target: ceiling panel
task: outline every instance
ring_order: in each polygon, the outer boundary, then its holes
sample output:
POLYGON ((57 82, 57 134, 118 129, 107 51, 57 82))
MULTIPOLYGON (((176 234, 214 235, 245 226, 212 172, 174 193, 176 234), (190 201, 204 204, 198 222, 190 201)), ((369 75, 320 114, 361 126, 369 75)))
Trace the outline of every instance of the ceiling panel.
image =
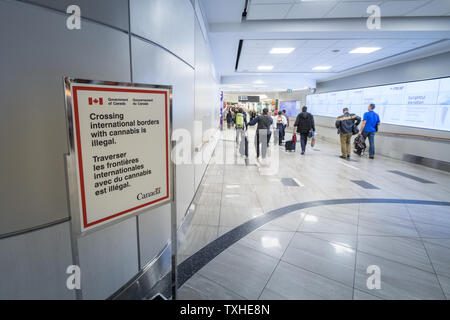
POLYGON ((290 4, 262 4, 260 5, 250 5, 247 11, 247 20, 273 19, 283 19, 286 15, 290 9, 292 5, 290 4))
POLYGON ((274 68, 269 71, 262 71, 265 73, 286 73, 296 72, 300 73, 311 72, 313 67, 321 65, 329 65, 333 68, 328 72, 341 72, 349 68, 356 67, 383 59, 415 49, 439 40, 439 39, 346 39, 321 40, 245 40, 242 49, 238 68, 237 72, 255 72, 259 73, 262 72, 256 68, 261 65, 270 65, 274 68), (290 54, 269 54, 270 50, 273 46, 280 44, 288 44, 296 49, 290 54), (382 49, 369 54, 350 54, 349 52, 354 49, 363 46, 378 46, 382 49))
POLYGON ((331 46, 339 42, 339 40, 333 39, 331 40, 307 40, 306 47, 313 48, 326 48, 331 46))
POLYGON ((450 11, 450 1, 448 0, 435 0, 431 2, 422 7, 414 9, 406 14, 408 16, 442 16, 448 14, 450 11))
POLYGON ((307 1, 294 4, 289 12, 285 18, 292 19, 305 19, 320 18, 324 16, 334 7, 338 4, 336 1, 307 1))
POLYGON ((381 9, 381 14, 386 17, 399 16, 444 16, 450 14, 450 0, 307 0, 303 1, 299 0, 250 0, 248 7, 248 15, 247 19, 253 20, 257 19, 261 20, 268 19, 309 19, 332 18, 347 18, 364 17, 368 16, 367 9, 369 5, 379 5, 381 9))
MULTIPOLYGON (((338 2, 337 5, 332 8, 324 17, 329 18, 340 18, 359 17, 363 17, 368 16, 367 11, 366 13, 368 7, 368 3, 364 1, 356 1, 354 2, 338 2)), ((378 5, 381 3, 374 1, 369 4, 372 5, 378 5)))
POLYGON ((290 4, 300 1, 298 0, 250 0, 251 4, 279 4, 290 3, 290 4))
POLYGON ((387 1, 383 2, 380 6, 381 10, 381 16, 387 17, 388 16, 404 16, 409 12, 416 9, 420 10, 419 8, 429 2, 429 0, 409 0, 407 1, 403 0, 401 1, 387 1))
POLYGON ((244 10, 245 4, 245 0, 200 0, 202 8, 203 9, 209 23, 236 23, 241 22, 242 17, 242 13, 244 10))

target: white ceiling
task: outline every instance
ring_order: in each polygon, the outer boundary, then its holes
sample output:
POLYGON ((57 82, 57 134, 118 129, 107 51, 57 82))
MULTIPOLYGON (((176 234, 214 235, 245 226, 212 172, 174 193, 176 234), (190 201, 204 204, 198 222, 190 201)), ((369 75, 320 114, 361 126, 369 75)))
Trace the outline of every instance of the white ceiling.
POLYGON ((249 0, 246 19, 242 18, 246 0, 199 0, 206 17, 208 33, 217 70, 225 89, 238 91, 253 90, 269 91, 279 89, 313 87, 317 81, 324 81, 374 69, 450 51, 450 21, 447 17, 450 13, 450 0, 303 0, 249 0), (381 7, 381 30, 370 30, 366 27, 367 7, 375 3, 381 7), (383 48, 370 54, 349 54, 348 51, 362 46, 375 46, 383 48), (268 52, 274 47, 292 47, 296 48, 292 53, 275 55, 268 52), (311 69, 319 65, 331 65, 332 69, 320 72, 311 69), (235 69, 238 48, 240 40, 244 40, 237 69, 235 69), (262 72, 256 68, 261 65, 274 65, 273 70, 262 72))
POLYGON ((249 0, 249 5, 247 11, 247 20, 277 19, 309 19, 332 18, 350 18, 367 17, 368 13, 366 11, 369 5, 377 5, 381 8, 381 17, 420 16, 445 16, 450 15, 450 0, 343 0, 260 0, 249 0))
POLYGON ((330 40, 244 40, 237 71, 240 72, 261 72, 257 67, 263 65, 270 65, 275 67, 269 72, 323 73, 323 71, 313 71, 312 68, 316 66, 333 66, 327 73, 335 73, 340 72, 395 55, 438 41, 439 39, 339 39, 332 39, 330 40), (352 54, 348 52, 358 47, 381 47, 382 49, 369 54, 352 54), (269 51, 273 48, 285 47, 296 48, 291 54, 270 54, 269 51), (339 52, 333 52, 333 50, 339 50, 339 52))

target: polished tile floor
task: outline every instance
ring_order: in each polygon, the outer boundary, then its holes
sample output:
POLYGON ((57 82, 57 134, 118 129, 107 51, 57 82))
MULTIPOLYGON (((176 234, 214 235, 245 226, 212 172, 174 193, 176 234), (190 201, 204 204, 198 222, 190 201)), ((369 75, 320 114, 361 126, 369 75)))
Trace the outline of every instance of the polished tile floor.
POLYGON ((179 292, 179 299, 450 299, 450 206, 396 203, 359 203, 358 198, 448 201, 450 193, 450 174, 380 156, 373 159, 354 157, 349 161, 339 159, 339 146, 318 140, 314 149, 309 146, 304 157, 298 152, 288 153, 276 145, 271 152, 279 156, 279 170, 267 170, 256 161, 252 136, 253 131, 249 131, 250 153, 248 162, 235 153, 234 131, 228 129, 223 134, 214 152, 234 161, 219 164, 214 158, 209 165, 188 215, 189 223, 179 241, 179 260, 182 261, 232 229, 276 209, 308 201, 334 199, 355 199, 353 203, 318 206, 290 212, 254 230, 223 251, 184 283, 179 292), (380 288, 369 288, 374 265, 379 270, 380 288), (363 181, 377 188, 368 188, 352 181, 363 181), (407 175, 425 179, 430 183, 408 177, 407 175), (391 171, 403 172, 403 176, 391 171))

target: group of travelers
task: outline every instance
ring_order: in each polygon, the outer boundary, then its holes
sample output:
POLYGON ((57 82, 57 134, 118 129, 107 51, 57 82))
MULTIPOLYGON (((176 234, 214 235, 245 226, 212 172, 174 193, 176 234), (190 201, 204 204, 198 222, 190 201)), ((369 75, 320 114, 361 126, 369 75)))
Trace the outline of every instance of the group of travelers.
POLYGON ((368 137, 369 143, 369 159, 374 159, 375 150, 374 137, 380 123, 380 119, 378 114, 374 112, 375 104, 370 104, 368 107, 368 111, 364 113, 362 121, 360 117, 352 113, 351 114, 346 106, 343 110, 343 114, 337 118, 335 125, 338 130, 338 134, 340 135, 341 151, 341 158, 349 160, 351 151, 351 137, 357 134, 358 136, 355 140, 361 140, 365 146, 365 141, 368 137), (357 129, 359 124, 361 124, 361 128, 357 129))
MULTIPOLYGON (((264 159, 267 154, 267 149, 273 132, 275 132, 274 143, 278 143, 281 147, 285 139, 286 128, 289 126, 289 118, 286 114, 286 110, 276 111, 274 115, 265 107, 260 115, 250 113, 250 121, 247 120, 247 114, 242 108, 228 109, 226 117, 228 129, 234 124, 236 129, 236 142, 237 146, 242 146, 242 154, 248 157, 248 144, 246 132, 248 126, 252 126, 257 125, 255 139, 255 144, 257 159, 261 155, 264 159)), ((355 114, 349 112, 349 108, 345 107, 341 116, 337 117, 335 124, 340 136, 341 150, 341 158, 349 160, 351 152, 351 139, 353 135, 358 135, 354 142, 362 142, 365 146, 365 141, 368 137, 369 143, 369 158, 374 159, 375 150, 374 137, 380 123, 380 119, 377 113, 374 112, 375 104, 370 104, 368 108, 368 112, 364 113, 363 119, 355 114), (357 128, 361 125, 360 129, 357 128)), ((293 140, 286 144, 286 149, 292 145, 295 152, 296 134, 297 132, 300 136, 301 155, 305 154, 309 137, 313 139, 311 145, 314 146, 314 138, 316 130, 313 115, 307 111, 307 107, 305 105, 297 116, 294 125, 296 132, 294 132, 293 140)))

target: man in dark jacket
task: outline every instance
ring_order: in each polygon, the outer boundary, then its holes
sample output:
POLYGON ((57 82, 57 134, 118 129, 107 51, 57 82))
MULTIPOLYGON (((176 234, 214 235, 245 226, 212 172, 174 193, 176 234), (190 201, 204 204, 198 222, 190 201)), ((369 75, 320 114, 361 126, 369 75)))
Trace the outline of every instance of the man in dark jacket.
POLYGON ((227 126, 228 129, 230 129, 232 125, 233 119, 233 117, 232 113, 231 108, 229 108, 226 116, 227 126))
POLYGON ((361 123, 361 118, 354 114, 350 114, 348 108, 343 108, 343 114, 337 118, 335 125, 338 130, 338 134, 340 135, 341 151, 341 158, 345 159, 349 159, 351 150, 350 144, 352 135, 358 132, 357 126, 361 123))
POLYGON ((270 127, 274 120, 268 115, 268 108, 263 109, 263 114, 258 116, 249 122, 248 125, 252 126, 257 124, 257 130, 255 136, 255 142, 256 146, 257 158, 259 158, 260 154, 260 143, 262 150, 262 158, 266 158, 266 153, 270 138, 270 127))
POLYGON ((302 150, 301 152, 302 156, 305 152, 307 143, 308 136, 313 133, 310 131, 315 131, 315 127, 313 115, 307 112, 307 108, 308 107, 304 106, 301 113, 297 116, 294 126, 297 127, 297 131, 300 135, 301 148, 302 150))

